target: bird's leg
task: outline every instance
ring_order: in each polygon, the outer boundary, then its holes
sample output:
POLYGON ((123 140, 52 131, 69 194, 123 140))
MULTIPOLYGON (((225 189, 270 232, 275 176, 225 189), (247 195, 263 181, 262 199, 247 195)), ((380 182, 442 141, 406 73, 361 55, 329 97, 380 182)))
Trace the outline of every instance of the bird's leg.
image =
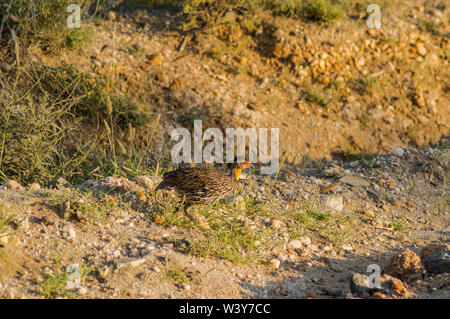
POLYGON ((186 200, 186 195, 184 195, 182 200, 176 211, 176 212, 180 211, 183 206, 183 211, 187 217, 188 216, 192 221, 196 221, 196 220, 193 216, 193 215, 188 212, 188 208, 192 205, 186 204, 188 205, 184 205, 184 204, 186 200))
POLYGON ((181 202, 180 203, 179 208, 181 208, 184 204, 186 200, 186 195, 184 195, 181 202))
POLYGON ((186 206, 184 208, 184 213, 193 221, 197 221, 194 217, 193 215, 188 212, 188 207, 189 209, 190 205, 186 206))

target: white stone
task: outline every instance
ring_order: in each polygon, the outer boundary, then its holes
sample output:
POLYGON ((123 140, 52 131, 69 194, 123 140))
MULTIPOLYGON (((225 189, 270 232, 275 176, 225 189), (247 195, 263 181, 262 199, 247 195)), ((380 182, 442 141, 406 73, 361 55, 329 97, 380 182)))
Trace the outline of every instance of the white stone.
POLYGON ((300 238, 301 243, 306 246, 310 245, 311 243, 311 239, 308 237, 304 237, 300 238))
POLYGON ((403 156, 405 152, 403 148, 395 148, 391 151, 391 155, 392 154, 396 156, 401 157, 403 156))
POLYGON ((271 258, 270 263, 273 267, 277 269, 277 267, 278 269, 281 263, 280 260, 276 259, 272 259, 271 258))
POLYGON ((296 239, 291 239, 288 244, 289 247, 293 249, 300 249, 302 246, 302 244, 300 240, 296 239))
POLYGON ((343 200, 341 197, 335 196, 324 196, 322 200, 323 203, 327 208, 336 212, 341 212, 343 209, 343 200))

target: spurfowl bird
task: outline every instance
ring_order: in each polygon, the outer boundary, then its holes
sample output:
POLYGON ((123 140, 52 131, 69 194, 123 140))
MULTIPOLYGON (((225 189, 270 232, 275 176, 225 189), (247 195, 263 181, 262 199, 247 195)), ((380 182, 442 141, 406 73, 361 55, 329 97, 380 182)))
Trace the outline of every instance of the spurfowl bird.
POLYGON ((191 206, 198 204, 208 204, 218 199, 224 198, 233 193, 239 187, 239 176, 243 169, 253 166, 246 161, 242 163, 234 163, 228 166, 231 168, 230 175, 224 175, 214 170, 202 168, 180 168, 164 174, 162 182, 156 187, 155 191, 162 189, 175 189, 176 192, 183 197, 180 207, 184 205, 184 211, 191 219, 195 220, 191 214, 186 210, 191 206))

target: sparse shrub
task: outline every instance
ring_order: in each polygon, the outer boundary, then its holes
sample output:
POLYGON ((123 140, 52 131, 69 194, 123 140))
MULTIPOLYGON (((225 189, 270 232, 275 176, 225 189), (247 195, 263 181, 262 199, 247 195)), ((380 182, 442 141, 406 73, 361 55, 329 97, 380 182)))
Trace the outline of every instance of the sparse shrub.
POLYGON ((83 159, 83 155, 73 153, 69 155, 62 142, 65 137, 78 127, 79 121, 71 114, 71 109, 76 102, 76 97, 54 99, 45 89, 40 89, 40 94, 32 95, 30 91, 19 88, 18 82, 29 83, 30 88, 37 87, 38 83, 31 73, 24 72, 18 76, 17 81, 11 85, 7 83, 0 91, 0 179, 13 178, 22 183, 34 181, 42 182, 58 175, 70 175, 75 174, 80 163, 83 159))
POLYGON ((184 0, 124 0, 124 1, 118 4, 117 8, 125 9, 129 10, 142 9, 147 9, 158 8, 171 9, 181 5, 183 1, 184 0))
POLYGON ((88 177, 96 167, 109 167, 108 173, 125 173, 121 169, 122 162, 135 171, 141 169, 140 164, 145 164, 142 157, 137 155, 137 149, 131 148, 132 154, 128 154, 120 139, 112 133, 113 128, 119 131, 132 127, 145 126, 149 121, 149 114, 138 111, 138 106, 127 98, 105 93, 105 84, 101 81, 95 81, 87 74, 78 72, 74 67, 66 66, 57 68, 45 67, 36 67, 32 65, 17 71, 14 78, 2 78, 0 73, 0 82, 6 83, 0 90, 0 181, 12 178, 22 183, 37 181, 43 183, 56 176, 62 176, 72 181, 88 177), (105 136, 109 137, 101 148, 96 147, 105 136), (121 146, 116 153, 116 144, 121 146), (88 131, 93 128, 97 134, 88 131))
POLYGON ((43 87, 55 98, 59 96, 67 99, 70 95, 78 97, 72 108, 72 112, 76 115, 84 119, 84 122, 88 122, 96 124, 101 123, 106 119, 112 119, 113 123, 123 128, 128 128, 128 126, 139 127, 148 124, 150 119, 147 113, 139 111, 138 105, 130 100, 126 97, 120 97, 106 93, 106 84, 104 79, 94 79, 89 73, 81 73, 73 65, 64 65, 58 68, 44 67, 40 81, 43 87))
POLYGON ((303 4, 303 0, 268 0, 265 4, 268 8, 272 10, 276 15, 291 16, 300 16, 302 12, 303 4))
POLYGON ((327 106, 331 101, 331 97, 328 95, 324 93, 316 91, 317 92, 307 92, 305 96, 306 101, 310 102, 311 103, 317 104, 324 107, 325 106, 327 106))
POLYGON ((68 28, 66 23, 70 13, 67 12, 68 5, 74 3, 78 3, 81 8, 82 19, 86 16, 92 1, 52 0, 13 0, 6 4, 0 5, 0 23, 4 20, 3 27, 0 32, 2 41, 7 42, 10 38, 10 29, 14 31, 20 39, 21 44, 28 44, 33 43, 38 45, 50 52, 54 52, 63 47, 72 47, 81 46, 91 39, 91 33, 90 29, 82 25, 80 29, 74 28, 75 29, 68 28))
POLYGON ((227 0, 223 1, 207 0, 185 0, 183 3, 183 11, 187 16, 188 22, 184 24, 185 29, 199 28, 230 22, 229 16, 233 16, 238 23, 244 28, 250 31, 255 30, 257 25, 261 23, 260 19, 256 18, 258 12, 262 10, 269 10, 275 15, 288 16, 296 18, 321 22, 332 22, 338 19, 342 16, 342 9, 339 1, 325 0, 251 0, 247 1, 239 0, 227 0))
POLYGON ((380 78, 377 76, 368 76, 370 77, 363 78, 359 83, 359 88, 362 94, 363 93, 367 93, 378 86, 380 78))
POLYGON ((302 12, 305 17, 311 20, 322 22, 332 22, 338 19, 342 16, 342 10, 338 3, 334 2, 330 0, 305 0, 303 6, 302 12))

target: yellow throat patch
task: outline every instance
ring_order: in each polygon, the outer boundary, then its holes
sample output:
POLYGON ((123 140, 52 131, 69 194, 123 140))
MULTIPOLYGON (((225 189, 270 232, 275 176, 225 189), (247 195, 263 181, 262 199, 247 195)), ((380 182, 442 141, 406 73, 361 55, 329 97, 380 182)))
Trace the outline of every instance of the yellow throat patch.
POLYGON ((234 178, 237 182, 239 179, 240 173, 241 173, 243 169, 241 168, 235 168, 233 172, 234 178))

